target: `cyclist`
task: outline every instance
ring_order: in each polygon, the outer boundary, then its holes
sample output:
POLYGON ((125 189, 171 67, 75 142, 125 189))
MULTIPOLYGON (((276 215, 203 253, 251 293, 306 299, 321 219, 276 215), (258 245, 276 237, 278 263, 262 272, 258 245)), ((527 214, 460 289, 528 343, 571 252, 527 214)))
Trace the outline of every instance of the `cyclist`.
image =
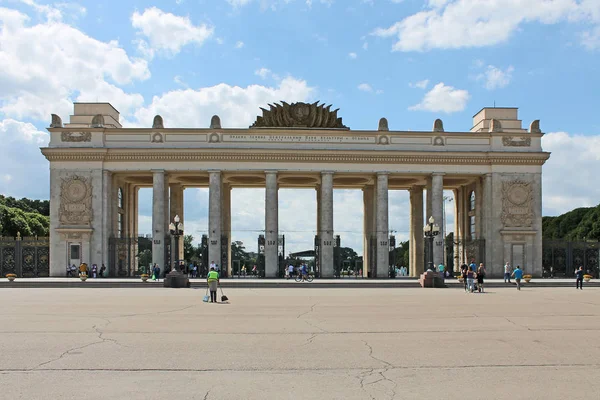
POLYGON ((303 281, 307 277, 308 273, 306 264, 302 264, 301 271, 303 281))

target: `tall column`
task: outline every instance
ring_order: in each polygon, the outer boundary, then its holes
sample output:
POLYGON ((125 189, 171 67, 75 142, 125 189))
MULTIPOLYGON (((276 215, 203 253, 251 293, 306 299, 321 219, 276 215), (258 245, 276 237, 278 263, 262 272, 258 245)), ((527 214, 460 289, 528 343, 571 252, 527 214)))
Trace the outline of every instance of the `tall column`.
POLYGON ((461 193, 461 189, 453 189, 454 197, 454 232, 453 239, 454 243, 453 248, 453 256, 454 272, 460 271, 460 246, 462 233, 461 214, 461 204, 462 198, 461 193))
POLYGON ((367 277, 370 270, 370 266, 375 263, 373 261, 376 253, 371 247, 371 239, 376 232, 375 219, 375 210, 374 199, 375 191, 373 186, 366 186, 363 190, 363 232, 364 236, 363 251, 363 276, 367 277))
MULTIPOLYGON (((114 198, 112 195, 113 191, 112 184, 112 172, 108 171, 103 171, 103 187, 102 191, 103 195, 102 202, 102 207, 103 211, 102 216, 102 233, 103 237, 102 248, 102 259, 101 263, 108 267, 110 265, 109 260, 110 249, 109 242, 112 232, 112 215, 114 198)), ((101 266, 102 265, 98 265, 98 272, 101 266)))
POLYGON ((266 171, 265 209, 265 277, 270 278, 276 278, 278 273, 278 194, 277 171, 266 171))
MULTIPOLYGON (((183 202, 184 198, 183 193, 184 189, 182 184, 174 183, 169 185, 170 189, 169 216, 169 223, 174 221, 175 216, 179 216, 181 225, 184 223, 184 209, 183 202)), ((178 243, 178 249, 175 249, 175 240, 173 236, 171 239, 171 260, 172 265, 177 260, 184 260, 184 241, 183 237, 180 237, 178 243)))
POLYGON ((134 261, 135 266, 134 270, 139 270, 140 265, 139 264, 139 259, 137 256, 139 253, 139 247, 137 243, 137 239, 139 236, 139 219, 138 215, 139 197, 139 186, 135 186, 133 193, 134 198, 132 211, 133 215, 133 237, 136 238, 132 245, 134 252, 133 263, 134 261))
POLYGON ((440 264, 446 264, 444 257, 444 248, 445 236, 443 220, 443 174, 439 173, 434 173, 432 176, 432 215, 436 223, 440 227, 439 235, 434 238, 433 261, 435 268, 440 264))
POLYGON ((209 171, 209 227, 208 240, 209 254, 208 261, 209 265, 213 263, 221 265, 221 243, 222 225, 221 212, 222 208, 221 203, 222 199, 221 190, 222 186, 221 179, 221 172, 212 170, 213 171, 209 171))
POLYGON ((377 257, 376 278, 389 278, 389 230, 388 195, 388 173, 381 172, 377 174, 377 207, 376 211, 377 235, 377 257))
POLYGON ((425 218, 425 222, 433 215, 432 212, 432 177, 430 176, 426 178, 426 198, 425 211, 426 209, 425 218))
POLYGON ((320 265, 322 278, 334 278, 333 235, 333 172, 322 172, 321 177, 321 190, 320 205, 321 227, 319 232, 321 244, 320 249, 320 256, 321 260, 320 265))
POLYGON ((165 238, 165 228, 164 224, 165 218, 165 172, 164 170, 153 170, 153 187, 152 220, 152 237, 153 241, 152 248, 152 263, 160 266, 161 271, 165 271, 165 246, 164 242, 165 238))
POLYGON ((479 262, 484 262, 487 269, 491 275, 501 276, 501 274, 493 273, 499 271, 493 271, 495 266, 492 264, 493 256, 493 247, 494 239, 492 235, 493 202, 492 193, 492 173, 483 175, 482 192, 483 192, 482 207, 482 237, 485 241, 485 260, 479 260, 479 262))
POLYGON ((231 234, 231 191, 232 189, 230 184, 225 184, 225 182, 222 186, 222 235, 227 237, 227 240, 225 253, 222 258, 226 259, 221 261, 226 265, 222 265, 222 271, 227 271, 227 276, 231 277, 231 268, 232 264, 231 255, 231 245, 232 241, 231 234))
MULTIPOLYGON (((476 182, 475 189, 475 237, 471 239, 479 239, 483 238, 482 229, 482 217, 483 193, 482 182, 481 177, 478 177, 476 182)), ((469 200, 468 200, 470 205, 470 198, 469 200)))
POLYGON ((410 194, 410 219, 409 256, 409 272, 410 276, 417 277, 424 272, 424 241, 423 228, 424 224, 423 209, 423 186, 414 186, 409 190, 410 194))

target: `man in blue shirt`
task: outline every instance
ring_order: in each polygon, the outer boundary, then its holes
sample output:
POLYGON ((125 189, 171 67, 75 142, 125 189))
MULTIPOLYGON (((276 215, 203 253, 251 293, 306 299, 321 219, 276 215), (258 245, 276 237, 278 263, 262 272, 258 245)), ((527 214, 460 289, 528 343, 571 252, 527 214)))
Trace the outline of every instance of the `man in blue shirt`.
POLYGON ((516 283, 517 286, 517 290, 520 290, 520 282, 523 276, 523 271, 519 268, 521 267, 517 265, 515 270, 513 271, 512 276, 514 276, 516 283))
POLYGON ((583 281, 584 273, 583 268, 581 265, 578 270, 577 269, 575 273, 576 277, 576 289, 578 288, 582 290, 583 281))

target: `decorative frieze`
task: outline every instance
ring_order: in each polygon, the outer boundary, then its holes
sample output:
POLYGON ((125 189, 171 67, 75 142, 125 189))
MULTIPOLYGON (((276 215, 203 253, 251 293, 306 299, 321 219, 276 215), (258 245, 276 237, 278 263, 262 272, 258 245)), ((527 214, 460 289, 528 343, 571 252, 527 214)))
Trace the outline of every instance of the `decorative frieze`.
POLYGON ((503 182, 502 187, 502 210, 501 219, 504 227, 531 227, 533 220, 533 196, 532 183, 519 180, 513 180, 515 181, 503 182))
POLYGON ((542 165, 549 158, 549 153, 524 153, 520 155, 512 153, 506 155, 500 154, 488 155, 470 154, 466 155, 444 154, 403 154, 399 155, 364 153, 324 152, 306 151, 269 153, 245 151, 228 151, 210 152, 202 150, 180 150, 162 149, 158 151, 145 150, 111 151, 106 150, 81 152, 68 149, 52 149, 46 148, 41 150, 49 161, 138 161, 151 162, 162 161, 189 162, 194 161, 273 162, 281 161, 306 163, 323 162, 365 163, 369 164, 378 163, 410 164, 481 165, 497 164, 504 165, 542 165))
POLYGON ((90 142, 91 140, 91 132, 62 132, 61 134, 61 138, 62 142, 90 142))

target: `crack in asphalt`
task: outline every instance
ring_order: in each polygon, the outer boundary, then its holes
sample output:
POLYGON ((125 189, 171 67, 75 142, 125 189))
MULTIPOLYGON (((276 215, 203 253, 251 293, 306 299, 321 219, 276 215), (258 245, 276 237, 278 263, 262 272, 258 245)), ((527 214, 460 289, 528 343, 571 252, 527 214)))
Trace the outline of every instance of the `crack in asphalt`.
MULTIPOLYGON (((31 370, 42 370, 41 367, 60 360, 69 355, 75 351, 84 349, 92 346, 97 344, 109 342, 113 343, 119 346, 126 347, 121 344, 115 339, 104 338, 103 336, 105 332, 101 331, 97 324, 93 324, 92 328, 96 333, 99 341, 95 341, 82 346, 77 346, 69 349, 63 352, 60 356, 45 362, 39 364, 31 370)), ((104 327, 105 328, 113 322, 107 318, 102 318, 106 324, 104 327)))
POLYGON ((297 316, 297 319, 299 319, 303 316, 308 314, 314 312, 314 309, 317 304, 313 304, 310 308, 311 309, 307 311, 302 313, 297 316))
POLYGON ((209 389, 206 393, 204 397, 203 396, 203 400, 207 400, 210 393, 212 389, 209 389))

